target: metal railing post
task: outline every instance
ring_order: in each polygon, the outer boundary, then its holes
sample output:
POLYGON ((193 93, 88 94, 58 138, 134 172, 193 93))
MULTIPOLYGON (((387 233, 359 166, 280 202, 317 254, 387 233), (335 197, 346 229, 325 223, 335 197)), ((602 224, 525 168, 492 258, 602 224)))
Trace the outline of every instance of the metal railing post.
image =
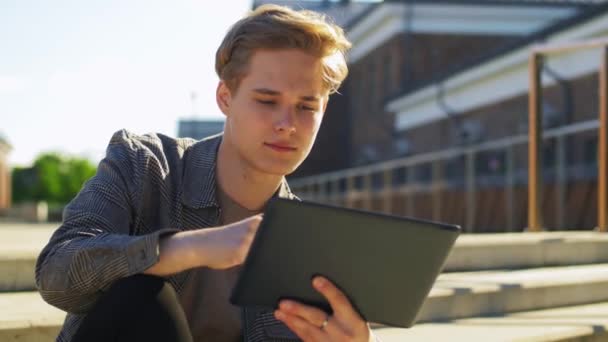
POLYGON ((530 88, 529 91, 529 123, 528 127, 529 133, 529 137, 528 184, 528 231, 536 232, 542 230, 541 194, 542 180, 541 162, 542 130, 542 105, 541 82, 542 61, 543 57, 540 53, 534 52, 530 54, 529 61, 530 68, 529 73, 530 88))
POLYGON ((383 173, 383 211, 386 213, 392 213, 392 200, 393 196, 392 185, 392 169, 386 169, 383 173))
POLYGON ((556 137, 556 161, 555 165, 556 169, 556 180, 555 184, 556 188, 556 201, 557 229, 563 229, 565 225, 566 201, 566 187, 567 183, 566 164, 566 149, 565 136, 561 135, 556 137))
POLYGON ((470 233, 474 232, 474 228, 476 215, 476 200, 477 196, 476 191, 476 183, 475 160, 475 153, 472 151, 467 151, 466 156, 466 163, 465 167, 466 171, 466 211, 465 224, 464 231, 470 233))
POLYGON ((405 188, 406 189, 405 194, 406 216, 414 216, 415 209, 414 204, 414 195, 415 195, 413 182, 412 177, 413 172, 412 171, 413 167, 408 165, 405 169, 407 182, 405 188))
POLYGON ((432 162, 432 186, 431 184, 432 192, 432 216, 433 220, 437 221, 441 221, 442 209, 441 192, 443 188, 442 185, 442 175, 441 162, 439 159, 432 162))
POLYGON ((599 110, 598 165, 598 225, 597 230, 603 232, 608 232, 608 47, 604 46, 602 50, 602 58, 599 79, 599 110))
POLYGON ((515 179, 514 174, 515 170, 514 163, 514 145, 509 145, 506 149, 506 157, 505 155, 506 163, 506 187, 505 191, 506 209, 507 231, 515 231, 515 225, 514 194, 515 179))
POLYGON ((347 175, 346 177, 346 181, 345 202, 345 206, 351 208, 353 207, 353 201, 354 181, 354 177, 351 175, 347 175))
POLYGON ((372 197, 373 192, 372 189, 371 174, 369 173, 365 173, 367 174, 362 175, 363 187, 362 196, 363 200, 362 198, 363 209, 367 210, 371 210, 372 204, 372 197))

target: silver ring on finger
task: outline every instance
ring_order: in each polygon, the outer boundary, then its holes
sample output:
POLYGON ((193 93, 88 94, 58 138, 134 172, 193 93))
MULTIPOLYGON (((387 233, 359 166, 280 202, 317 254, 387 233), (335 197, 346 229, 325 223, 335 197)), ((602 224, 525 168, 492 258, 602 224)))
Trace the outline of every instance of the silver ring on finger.
POLYGON ((324 330, 327 325, 328 325, 330 317, 330 315, 327 315, 325 319, 321 325, 320 328, 322 330, 324 330))

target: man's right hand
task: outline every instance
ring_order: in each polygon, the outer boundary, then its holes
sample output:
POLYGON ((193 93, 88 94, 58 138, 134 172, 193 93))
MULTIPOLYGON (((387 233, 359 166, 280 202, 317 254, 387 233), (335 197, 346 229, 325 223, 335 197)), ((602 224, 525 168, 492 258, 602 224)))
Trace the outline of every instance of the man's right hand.
POLYGON ((160 260, 154 265, 143 273, 161 276, 172 275, 188 269, 205 266, 216 269, 227 269, 242 264, 248 253, 262 218, 261 214, 228 225, 215 228, 205 228, 196 230, 180 232, 161 238, 159 242, 160 260))
POLYGON ((240 221, 224 226, 216 228, 209 228, 198 230, 192 240, 192 248, 200 254, 201 266, 205 266, 216 269, 227 269, 239 265, 243 263, 248 253, 260 223, 262 219, 262 215, 256 215, 240 221))

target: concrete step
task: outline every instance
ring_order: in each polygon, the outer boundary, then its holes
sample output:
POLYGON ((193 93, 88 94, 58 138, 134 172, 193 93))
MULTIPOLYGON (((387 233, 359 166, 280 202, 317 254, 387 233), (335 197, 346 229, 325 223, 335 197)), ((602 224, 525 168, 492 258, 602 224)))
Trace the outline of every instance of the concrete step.
MULTIPOLYGON (((594 232, 545 232, 539 233, 480 234, 460 236, 445 265, 444 271, 448 272, 496 269, 510 269, 600 263, 608 263, 608 235, 594 232)), ((40 251, 47 242, 58 224, 14 224, 0 223, 0 291, 29 291, 35 289, 34 277, 35 261, 40 251)))
POLYGON ((27 291, 35 289, 34 275, 36 259, 39 255, 40 251, 48 241, 53 231, 57 228, 58 224, 49 224, 3 223, 0 226, 0 292, 11 291, 27 291))
MULTIPOLYGON (((477 321, 463 318, 582 304, 608 301, 608 235, 590 232, 549 232, 545 233, 466 235, 461 236, 447 262, 444 273, 440 276, 423 307, 418 322, 428 322, 440 320, 459 320, 483 330, 472 323, 477 321), (577 266, 544 267, 548 265, 563 265, 582 264, 577 266), (529 269, 515 269, 524 267, 537 267, 529 269), (467 270, 470 272, 455 272, 460 270, 467 270)), ((0 292, 34 290, 34 275, 35 259, 57 225, 0 224, 0 292)), ((63 321, 64 313, 45 304, 36 292, 0 293, 0 341, 52 341, 63 321)), ((455 329, 450 324, 427 323, 416 326, 427 327, 434 332, 443 329, 455 329)), ((558 324, 545 329, 560 334, 564 331, 571 331, 558 324)), ((504 322, 509 317, 493 318, 495 323, 504 322)), ((501 329, 507 333, 511 325, 506 323, 501 329)), ((383 333, 390 334, 395 330, 381 329, 383 333)), ((530 334, 538 328, 529 326, 530 334)), ((450 330, 443 336, 452 336, 450 330)), ((478 324, 483 327, 491 323, 478 324)), ((595 335, 589 335, 592 341, 595 335)))
POLYGON ((423 322, 454 319, 541 309, 563 306, 584 304, 608 301, 608 264, 557 267, 551 267, 520 270, 484 271, 445 273, 440 275, 423 306, 418 317, 418 322, 423 322))
POLYGON ((54 341, 62 325, 65 316, 64 312, 45 303, 37 292, 13 292, 11 293, 0 293, 0 341, 7 342, 33 342, 54 341))
POLYGON ((374 328, 375 333, 385 342, 400 342, 404 341, 413 342, 444 341, 475 341, 510 342, 515 341, 524 342, 563 342, 570 341, 591 342, 608 341, 608 302, 603 303, 524 312, 492 317, 480 317, 448 321, 444 322, 418 324, 410 329, 403 329, 384 327, 374 328))
MULTIPOLYGON (((608 341, 608 302, 603 303, 517 313, 502 316, 469 318, 449 321, 417 324, 412 329, 403 329, 384 327, 374 327, 374 331, 386 342, 417 341, 491 341, 495 342, 510 341, 547 342, 562 341, 608 341)), ((0 293, 0 342, 53 342, 62 325, 65 313, 46 304, 36 292, 0 293)))
POLYGON ((599 264, 562 267, 554 267, 518 270, 505 270, 445 273, 440 275, 423 306, 418 318, 419 322, 436 321, 540 309, 563 306, 608 301, 608 264, 599 264))
POLYGON ((570 232, 511 233, 491 234, 464 234, 459 237, 444 267, 444 271, 465 271, 495 269, 508 269, 574 265, 598 263, 608 263, 608 234, 589 231, 570 232))

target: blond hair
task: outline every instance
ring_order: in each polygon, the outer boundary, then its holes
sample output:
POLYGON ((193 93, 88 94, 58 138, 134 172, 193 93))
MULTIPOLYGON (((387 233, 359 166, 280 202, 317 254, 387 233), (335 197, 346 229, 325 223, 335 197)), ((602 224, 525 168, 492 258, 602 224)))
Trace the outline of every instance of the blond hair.
POLYGON ((286 7, 274 5, 262 5, 234 24, 224 38, 216 53, 215 69, 219 78, 226 83, 230 91, 237 91, 240 82, 247 73, 250 59, 254 52, 259 49, 284 49, 295 48, 320 58, 322 62, 322 76, 325 89, 330 94, 336 92, 348 73, 345 56, 351 44, 346 38, 342 29, 328 20, 324 15, 316 12, 305 10, 296 11, 286 7))

